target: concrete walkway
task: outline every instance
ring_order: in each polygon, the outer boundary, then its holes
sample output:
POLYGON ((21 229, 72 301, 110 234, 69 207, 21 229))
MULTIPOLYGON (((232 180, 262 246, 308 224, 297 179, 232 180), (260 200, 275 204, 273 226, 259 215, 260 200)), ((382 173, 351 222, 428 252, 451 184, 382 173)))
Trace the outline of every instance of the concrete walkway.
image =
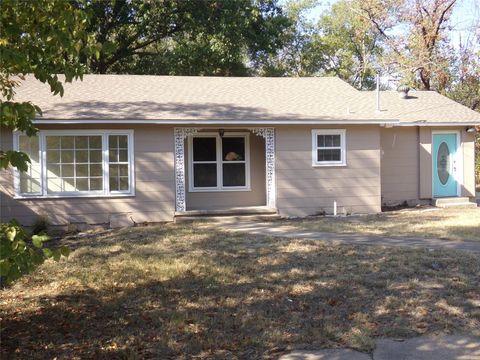
POLYGON ((461 250, 472 252, 480 252, 480 242, 455 241, 435 239, 408 237, 388 237, 372 235, 344 234, 298 230, 290 226, 274 222, 248 222, 236 221, 225 223, 224 230, 235 232, 245 232, 251 234, 292 238, 308 239, 330 241, 338 243, 371 245, 400 246, 420 248, 447 249, 461 250))
POLYGON ((387 339, 381 339, 376 342, 376 348, 372 355, 367 354, 347 349, 329 349, 314 351, 295 351, 280 357, 279 360, 386 360, 480 360, 480 339, 476 339, 462 336, 440 336, 438 337, 420 337, 402 341, 398 341, 387 339))

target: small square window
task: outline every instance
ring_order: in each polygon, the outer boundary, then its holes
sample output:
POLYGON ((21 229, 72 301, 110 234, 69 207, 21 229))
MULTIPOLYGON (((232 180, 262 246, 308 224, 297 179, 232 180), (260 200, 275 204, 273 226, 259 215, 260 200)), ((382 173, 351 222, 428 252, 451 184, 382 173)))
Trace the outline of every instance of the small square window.
POLYGON ((312 130, 312 166, 346 166, 346 131, 343 129, 334 130, 329 129, 327 130, 320 129, 316 130, 312 130))

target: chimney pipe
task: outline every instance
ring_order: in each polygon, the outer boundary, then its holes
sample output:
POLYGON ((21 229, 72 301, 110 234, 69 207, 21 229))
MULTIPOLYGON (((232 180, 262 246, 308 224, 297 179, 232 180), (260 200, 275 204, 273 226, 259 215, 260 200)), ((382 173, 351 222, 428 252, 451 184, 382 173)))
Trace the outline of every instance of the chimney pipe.
POLYGON ((376 111, 379 112, 380 112, 380 76, 378 73, 376 76, 376 111))
POLYGON ((410 89, 408 86, 404 85, 400 85, 397 89, 397 91, 402 99, 407 99, 408 97, 408 93, 410 89))

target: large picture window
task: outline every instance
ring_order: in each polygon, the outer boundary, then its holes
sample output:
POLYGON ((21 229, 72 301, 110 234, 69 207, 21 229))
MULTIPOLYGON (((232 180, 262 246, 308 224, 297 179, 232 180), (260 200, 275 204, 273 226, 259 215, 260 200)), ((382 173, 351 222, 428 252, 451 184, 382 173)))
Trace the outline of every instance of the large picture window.
POLYGON ((342 166, 346 165, 346 146, 345 135, 346 131, 343 129, 328 130, 324 129, 320 129, 316 130, 312 130, 312 166, 342 166))
POLYGON ((27 172, 17 172, 17 183, 16 190, 18 196, 34 196, 39 197, 126 195, 133 195, 133 168, 132 157, 133 146, 132 131, 83 131, 79 130, 67 131, 40 131, 37 137, 28 137, 20 133, 15 134, 16 149, 26 152, 31 157, 31 163, 27 172))
POLYGON ((189 191, 230 191, 249 190, 250 185, 249 172, 249 140, 248 133, 227 133, 222 137, 214 133, 197 134, 189 138, 189 191))

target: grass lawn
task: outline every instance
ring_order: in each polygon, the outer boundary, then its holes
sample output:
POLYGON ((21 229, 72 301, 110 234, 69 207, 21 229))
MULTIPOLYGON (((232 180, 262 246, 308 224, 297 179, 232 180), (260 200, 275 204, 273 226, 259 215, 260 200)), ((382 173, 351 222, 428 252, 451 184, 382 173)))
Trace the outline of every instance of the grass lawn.
POLYGON ((283 220, 283 224, 297 230, 307 230, 323 232, 354 233, 390 236, 403 236, 426 237, 452 240, 469 241, 480 241, 480 208, 466 209, 445 209, 429 208, 427 209, 409 209, 398 211, 385 212, 377 214, 342 217, 316 217, 297 220, 283 220))
POLYGON ((149 358, 202 358, 234 359, 276 358, 281 352, 295 348, 348 347, 371 352, 374 337, 405 338, 425 334, 458 332, 480 337, 480 260, 479 255, 449 251, 339 245, 307 240, 283 239, 223 233, 202 227, 172 224, 155 227, 142 227, 97 233, 87 237, 61 240, 74 250, 71 257, 58 263, 49 260, 35 273, 22 279, 11 288, 0 291, 2 325, 0 358, 4 359, 149 358))

